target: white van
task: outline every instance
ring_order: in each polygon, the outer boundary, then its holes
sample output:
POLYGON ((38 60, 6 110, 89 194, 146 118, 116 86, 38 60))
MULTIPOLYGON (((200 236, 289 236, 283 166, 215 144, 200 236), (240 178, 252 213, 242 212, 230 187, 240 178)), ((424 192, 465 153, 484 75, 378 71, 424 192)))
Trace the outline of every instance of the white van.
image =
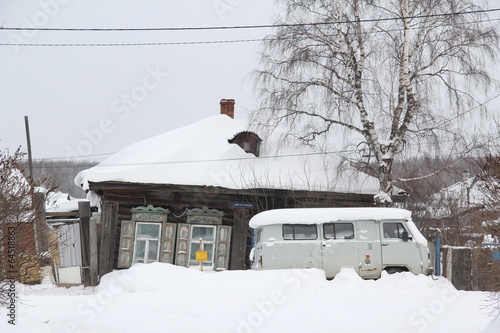
POLYGON ((426 240, 411 220, 411 212, 401 209, 387 208, 295 208, 265 211, 254 216, 250 221, 250 225, 254 230, 254 247, 251 252, 252 268, 257 270, 266 269, 305 268, 318 268, 324 270, 328 279, 334 278, 342 267, 351 267, 363 278, 379 278, 383 269, 390 273, 408 271, 417 274, 432 274, 430 263, 430 255, 426 240))

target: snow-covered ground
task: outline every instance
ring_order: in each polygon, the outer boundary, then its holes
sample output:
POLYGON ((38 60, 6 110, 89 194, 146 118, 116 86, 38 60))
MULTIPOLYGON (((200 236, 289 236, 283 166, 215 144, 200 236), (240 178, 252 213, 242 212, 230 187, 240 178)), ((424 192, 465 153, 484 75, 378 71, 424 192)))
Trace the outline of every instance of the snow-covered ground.
POLYGON ((15 326, 8 323, 9 318, 5 305, 0 311, 0 332, 121 332, 166 332, 170 333, 225 332, 394 332, 500 332, 500 320, 491 326, 485 293, 458 291, 444 278, 436 280, 422 275, 416 276, 409 273, 385 275, 379 280, 362 280, 352 269, 343 269, 332 282, 325 279, 323 271, 314 269, 304 270, 206 272, 159 263, 144 265, 136 265, 129 269, 106 274, 97 288, 74 287, 69 289, 55 287, 48 280, 37 286, 16 285, 19 298, 16 303, 15 326))

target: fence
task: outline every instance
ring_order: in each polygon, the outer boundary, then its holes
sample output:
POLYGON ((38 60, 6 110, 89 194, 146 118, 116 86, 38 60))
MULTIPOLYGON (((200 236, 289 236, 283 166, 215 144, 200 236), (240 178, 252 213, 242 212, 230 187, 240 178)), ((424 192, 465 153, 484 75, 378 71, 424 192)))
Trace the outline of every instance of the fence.
MULTIPOLYGON (((452 282, 455 287, 460 290, 475 291, 500 291, 500 244, 484 244, 480 247, 464 247, 442 246, 441 251, 441 268, 442 275, 452 282)), ((432 241, 429 245, 431 253, 432 263, 435 268, 435 245, 432 241)))

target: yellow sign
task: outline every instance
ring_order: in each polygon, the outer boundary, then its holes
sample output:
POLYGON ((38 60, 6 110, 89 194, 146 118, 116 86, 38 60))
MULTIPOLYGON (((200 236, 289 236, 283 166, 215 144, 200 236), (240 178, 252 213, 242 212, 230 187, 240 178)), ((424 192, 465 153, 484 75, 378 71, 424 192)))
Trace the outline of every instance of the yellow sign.
POLYGON ((208 261, 208 251, 196 251, 196 261, 208 261))

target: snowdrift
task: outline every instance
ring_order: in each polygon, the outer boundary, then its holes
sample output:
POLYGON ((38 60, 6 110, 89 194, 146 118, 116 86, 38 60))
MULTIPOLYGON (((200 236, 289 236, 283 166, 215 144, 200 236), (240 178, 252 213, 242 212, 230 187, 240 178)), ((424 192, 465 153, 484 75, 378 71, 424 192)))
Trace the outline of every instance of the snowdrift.
MULTIPOLYGON (((68 289, 54 287, 49 281, 37 286, 18 286, 19 297, 16 312, 16 327, 7 323, 5 306, 0 312, 3 319, 0 323, 0 332, 167 332, 171 333, 182 332, 366 332, 482 332, 489 326, 488 309, 483 309, 485 293, 457 291, 445 278, 434 279, 421 275, 417 276, 407 273, 384 275, 378 280, 363 280, 351 269, 344 268, 333 281, 327 281, 322 270, 299 270, 201 272, 167 264, 154 263, 146 265, 135 265, 127 270, 116 271, 103 277, 100 286, 93 288, 75 287, 68 289)), ((488 332, 498 332, 498 326, 490 327, 488 332)))

